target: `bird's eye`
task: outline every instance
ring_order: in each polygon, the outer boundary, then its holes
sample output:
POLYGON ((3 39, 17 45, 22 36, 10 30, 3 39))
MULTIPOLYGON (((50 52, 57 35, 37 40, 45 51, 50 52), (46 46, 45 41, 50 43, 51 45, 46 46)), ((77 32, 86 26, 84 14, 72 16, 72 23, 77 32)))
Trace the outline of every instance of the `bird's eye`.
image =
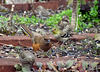
POLYGON ((44 38, 44 40, 48 40, 46 39, 44 38))
POLYGON ((56 30, 56 29, 57 28, 53 29, 56 30))

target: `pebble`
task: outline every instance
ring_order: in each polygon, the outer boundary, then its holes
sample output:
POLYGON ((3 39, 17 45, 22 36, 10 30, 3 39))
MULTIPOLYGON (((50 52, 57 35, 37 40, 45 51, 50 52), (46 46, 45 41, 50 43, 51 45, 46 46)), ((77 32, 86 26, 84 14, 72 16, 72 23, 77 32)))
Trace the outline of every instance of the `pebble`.
POLYGON ((6 51, 0 50, 0 54, 4 54, 5 52, 6 51))
POLYGON ((5 52, 9 53, 10 51, 10 49, 5 49, 5 52))

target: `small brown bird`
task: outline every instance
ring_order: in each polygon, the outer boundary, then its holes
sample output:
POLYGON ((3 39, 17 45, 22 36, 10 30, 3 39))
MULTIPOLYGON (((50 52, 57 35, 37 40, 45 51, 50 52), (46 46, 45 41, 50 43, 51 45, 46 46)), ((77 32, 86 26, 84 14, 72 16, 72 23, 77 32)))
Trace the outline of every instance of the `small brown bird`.
POLYGON ((62 30, 68 25, 70 25, 69 17, 66 15, 65 14, 62 18, 62 19, 57 25, 57 27, 61 30, 62 30))
POLYGON ((49 16, 50 15, 49 11, 47 11, 44 7, 40 5, 40 6, 37 7, 35 11, 35 13, 40 15, 41 16, 49 16))
POLYGON ((38 51, 44 53, 42 52, 47 52, 52 46, 52 45, 51 41, 44 36, 40 37, 41 36, 37 36, 29 30, 29 28, 24 25, 21 25, 21 27, 24 31, 28 33, 33 43, 33 47, 32 45, 34 51, 37 52, 38 51))

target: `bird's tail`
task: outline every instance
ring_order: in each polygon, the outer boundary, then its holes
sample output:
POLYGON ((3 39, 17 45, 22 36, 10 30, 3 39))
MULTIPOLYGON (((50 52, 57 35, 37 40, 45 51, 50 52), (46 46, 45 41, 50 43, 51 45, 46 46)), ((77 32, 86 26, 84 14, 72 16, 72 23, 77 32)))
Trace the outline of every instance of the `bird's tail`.
POLYGON ((21 24, 21 26, 22 30, 28 34, 31 38, 34 37, 34 34, 30 31, 28 27, 23 24, 21 24))

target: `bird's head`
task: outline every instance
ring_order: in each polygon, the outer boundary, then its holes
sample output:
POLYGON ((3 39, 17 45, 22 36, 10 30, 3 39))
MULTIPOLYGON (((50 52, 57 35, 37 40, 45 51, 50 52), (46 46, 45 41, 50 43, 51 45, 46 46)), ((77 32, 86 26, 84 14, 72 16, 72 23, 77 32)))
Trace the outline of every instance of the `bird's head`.
POLYGON ((60 33, 60 29, 56 28, 53 28, 52 31, 53 34, 59 34, 60 33))
POLYGON ((100 40, 100 34, 96 34, 94 38, 96 39, 94 40, 100 40))
POLYGON ((45 43, 50 43, 51 41, 49 39, 45 38, 44 39, 45 43))

